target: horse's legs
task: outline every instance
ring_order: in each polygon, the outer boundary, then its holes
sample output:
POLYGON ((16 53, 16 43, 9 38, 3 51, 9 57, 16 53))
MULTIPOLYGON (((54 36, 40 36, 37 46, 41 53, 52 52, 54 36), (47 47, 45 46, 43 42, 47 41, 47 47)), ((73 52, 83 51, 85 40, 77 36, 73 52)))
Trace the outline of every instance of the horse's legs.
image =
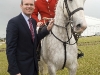
POLYGON ((54 65, 53 64, 49 64, 48 66, 48 70, 50 75, 56 75, 56 69, 54 65))
POLYGON ((76 75, 77 67, 77 63, 74 63, 68 67, 69 75, 76 75))

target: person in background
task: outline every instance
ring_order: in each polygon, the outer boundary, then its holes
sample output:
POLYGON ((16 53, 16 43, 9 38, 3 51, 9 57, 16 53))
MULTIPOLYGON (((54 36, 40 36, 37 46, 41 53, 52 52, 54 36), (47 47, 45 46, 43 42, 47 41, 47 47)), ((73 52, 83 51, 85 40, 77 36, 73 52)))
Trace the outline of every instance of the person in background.
MULTIPOLYGON (((35 8, 31 16, 33 17, 31 18, 34 18, 37 22, 37 27, 39 28, 38 31, 39 33, 45 24, 47 25, 48 24, 50 19, 53 18, 54 18, 55 14, 56 5, 58 0, 35 0, 35 8), (39 16, 41 17, 39 21, 38 15, 39 16)), ((38 46, 37 52, 38 62, 40 59, 41 45, 41 40, 38 46)))
POLYGON ((10 74, 11 75, 38 75, 38 64, 36 52, 37 46, 40 40, 44 38, 45 36, 49 34, 49 32, 53 26, 53 22, 55 21, 51 20, 48 25, 49 26, 46 26, 42 29, 40 33, 37 34, 36 30, 37 24, 37 23, 34 19, 33 17, 33 19, 31 18, 32 12, 33 12, 35 7, 34 6, 34 0, 21 0, 21 4, 20 6, 22 10, 22 12, 17 16, 9 20, 7 25, 6 34, 6 52, 8 63, 8 71, 10 74))
POLYGON ((58 0, 35 0, 35 8, 33 13, 32 14, 32 18, 34 18, 37 22, 37 26, 43 26, 44 24, 44 18, 46 21, 47 22, 49 21, 45 19, 53 18, 54 18, 55 14, 55 10, 56 6, 58 0), (39 21, 38 17, 38 14, 40 14, 41 19, 39 21))

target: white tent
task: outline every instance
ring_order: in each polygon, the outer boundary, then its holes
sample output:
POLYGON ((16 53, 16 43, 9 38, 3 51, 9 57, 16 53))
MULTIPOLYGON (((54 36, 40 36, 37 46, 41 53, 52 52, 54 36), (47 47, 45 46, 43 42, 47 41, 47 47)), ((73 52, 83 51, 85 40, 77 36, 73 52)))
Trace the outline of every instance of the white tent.
POLYGON ((83 36, 87 36, 100 35, 100 19, 95 18, 87 16, 85 16, 87 24, 87 29, 80 35, 83 36))

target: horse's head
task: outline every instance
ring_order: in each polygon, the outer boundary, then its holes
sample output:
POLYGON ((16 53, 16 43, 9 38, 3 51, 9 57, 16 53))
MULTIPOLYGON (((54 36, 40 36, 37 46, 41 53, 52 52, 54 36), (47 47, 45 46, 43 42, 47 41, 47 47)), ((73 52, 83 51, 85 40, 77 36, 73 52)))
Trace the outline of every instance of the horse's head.
POLYGON ((64 13, 69 20, 70 21, 72 21, 73 28, 75 32, 80 33, 81 33, 85 30, 87 26, 85 18, 83 6, 84 6, 85 0, 64 0, 63 4, 62 8, 63 6, 64 12, 64 13))

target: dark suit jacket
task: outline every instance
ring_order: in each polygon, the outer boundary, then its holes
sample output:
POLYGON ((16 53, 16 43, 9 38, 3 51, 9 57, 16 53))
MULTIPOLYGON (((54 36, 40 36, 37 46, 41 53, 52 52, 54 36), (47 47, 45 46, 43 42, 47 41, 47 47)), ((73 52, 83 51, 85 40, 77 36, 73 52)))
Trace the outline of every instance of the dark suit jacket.
POLYGON ((8 62, 8 72, 12 75, 14 75, 18 73, 21 73, 21 75, 37 75, 38 71, 38 63, 36 54, 36 50, 38 42, 48 34, 49 34, 49 30, 48 32, 46 27, 43 29, 42 30, 39 34, 37 34, 36 29, 36 24, 37 24, 35 20, 33 18, 32 23, 33 23, 35 38, 33 43, 31 33, 27 24, 23 16, 22 15, 21 13, 20 15, 19 15, 15 17, 10 20, 9 21, 7 26, 6 39, 6 43, 7 47, 6 51, 8 62))

